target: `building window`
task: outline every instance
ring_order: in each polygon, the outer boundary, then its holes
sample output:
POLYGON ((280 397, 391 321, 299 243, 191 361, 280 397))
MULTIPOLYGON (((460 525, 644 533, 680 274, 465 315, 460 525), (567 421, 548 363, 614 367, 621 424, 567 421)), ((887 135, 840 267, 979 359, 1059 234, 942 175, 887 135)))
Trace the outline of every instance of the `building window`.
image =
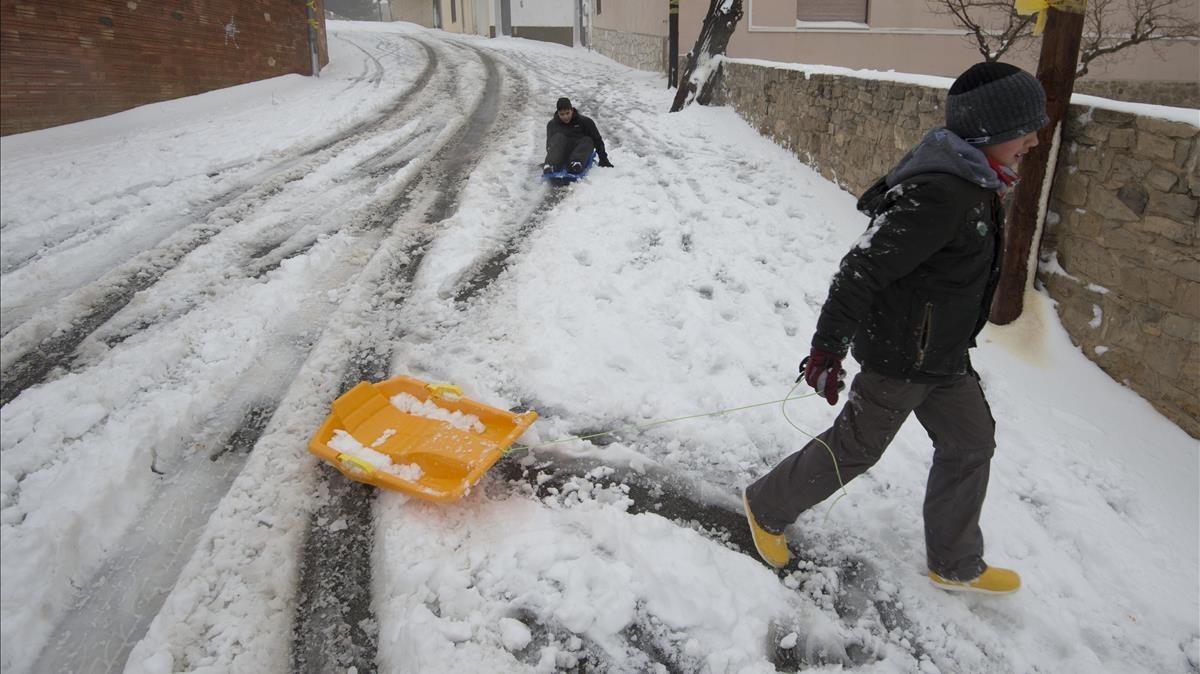
POLYGON ((457 22, 455 0, 450 0, 451 21, 453 23, 457 22))
POLYGON ((601 0, 595 0, 595 12, 598 16, 601 12, 601 0))
POLYGON ((868 0, 797 0, 797 22, 801 24, 811 22, 847 22, 861 24, 866 24, 868 16, 867 11, 868 0))

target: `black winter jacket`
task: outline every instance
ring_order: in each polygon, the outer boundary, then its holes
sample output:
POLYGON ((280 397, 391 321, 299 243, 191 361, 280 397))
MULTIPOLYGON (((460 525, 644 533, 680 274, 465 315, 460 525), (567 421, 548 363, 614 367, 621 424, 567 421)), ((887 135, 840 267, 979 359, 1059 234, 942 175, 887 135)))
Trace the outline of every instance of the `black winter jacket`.
POLYGON ((821 313, 812 346, 843 354, 849 345, 864 370, 913 381, 931 381, 971 371, 967 352, 987 320, 999 275, 1003 243, 1003 210, 997 189, 1001 184, 981 153, 945 130, 934 130, 888 176, 879 180, 860 197, 858 209, 873 218, 867 232, 842 260, 821 313))
POLYGON ((586 136, 592 139, 600 161, 607 161, 606 149, 600 133, 593 120, 579 113, 578 109, 572 108, 574 114, 570 122, 564 123, 558 118, 557 114, 548 122, 546 132, 546 149, 549 151, 552 138, 556 135, 562 134, 574 140, 579 140, 586 136))

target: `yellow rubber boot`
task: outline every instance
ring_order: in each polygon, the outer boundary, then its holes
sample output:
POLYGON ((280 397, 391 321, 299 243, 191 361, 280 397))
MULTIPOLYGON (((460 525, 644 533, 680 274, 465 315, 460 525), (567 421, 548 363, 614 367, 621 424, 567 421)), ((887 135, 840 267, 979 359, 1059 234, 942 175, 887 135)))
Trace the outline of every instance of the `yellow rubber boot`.
POLYGON ((948 591, 961 592, 970 592, 994 595, 1010 594, 1016 592, 1021 586, 1020 576, 1012 570, 989 566, 979 577, 971 581, 955 581, 946 579, 931 571, 927 574, 935 586, 948 591))
POLYGON ((757 523, 751 511, 745 492, 743 490, 743 504, 756 549, 761 558, 772 567, 781 568, 787 565, 790 560, 790 555, 785 536, 781 534, 773 534, 761 528, 757 523))

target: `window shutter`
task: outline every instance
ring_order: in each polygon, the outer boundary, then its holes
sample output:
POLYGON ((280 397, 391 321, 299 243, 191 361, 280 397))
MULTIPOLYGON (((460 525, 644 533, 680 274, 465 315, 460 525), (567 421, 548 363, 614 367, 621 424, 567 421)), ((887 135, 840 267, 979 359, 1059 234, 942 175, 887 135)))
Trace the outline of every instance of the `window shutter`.
POLYGON ((867 0, 797 0, 797 20, 818 22, 833 21, 845 21, 861 23, 867 23, 867 0))

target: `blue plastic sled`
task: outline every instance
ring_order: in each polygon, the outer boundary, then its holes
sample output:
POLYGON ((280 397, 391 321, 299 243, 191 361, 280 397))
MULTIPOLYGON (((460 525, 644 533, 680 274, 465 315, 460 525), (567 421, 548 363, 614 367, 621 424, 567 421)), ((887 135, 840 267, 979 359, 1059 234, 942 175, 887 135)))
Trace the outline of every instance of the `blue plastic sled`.
POLYGON ((590 169, 594 164, 597 157, 597 153, 593 152, 585 163, 581 172, 577 174, 568 172, 565 166, 556 171, 549 173, 543 173, 543 178, 550 180, 558 184, 563 184, 577 181, 587 175, 590 169))

